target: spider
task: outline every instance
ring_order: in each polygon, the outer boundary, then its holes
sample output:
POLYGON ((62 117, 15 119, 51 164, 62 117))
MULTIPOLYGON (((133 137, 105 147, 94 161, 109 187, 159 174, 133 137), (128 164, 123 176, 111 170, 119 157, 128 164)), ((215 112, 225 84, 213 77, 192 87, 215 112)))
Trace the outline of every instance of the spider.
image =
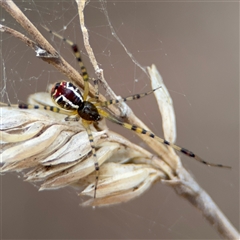
POLYGON ((230 166, 226 166, 219 164, 210 163, 205 161, 190 151, 174 144, 164 139, 157 136, 153 133, 140 127, 123 122, 112 116, 102 108, 110 105, 133 100, 141 98, 150 94, 157 90, 158 88, 148 92, 134 95, 119 99, 114 99, 102 102, 99 101, 98 85, 94 80, 94 84, 96 92, 94 99, 87 99, 89 91, 89 77, 86 69, 82 61, 80 53, 76 44, 71 41, 52 31, 46 27, 44 27, 47 31, 60 39, 70 45, 74 53, 76 59, 81 69, 81 73, 84 80, 84 90, 82 95, 80 90, 70 82, 64 81, 55 83, 51 91, 51 97, 56 106, 43 106, 24 104, 18 104, 18 108, 25 109, 43 109, 59 113, 67 114, 68 116, 65 120, 70 120, 69 116, 75 116, 79 120, 81 117, 83 125, 86 129, 91 147, 91 152, 94 158, 94 163, 96 175, 94 189, 94 198, 96 198, 97 188, 99 176, 99 165, 96 154, 96 148, 90 126, 93 123, 99 122, 102 118, 106 118, 115 123, 135 132, 146 135, 166 145, 171 147, 180 152, 200 162, 209 166, 228 168, 232 168, 230 166))

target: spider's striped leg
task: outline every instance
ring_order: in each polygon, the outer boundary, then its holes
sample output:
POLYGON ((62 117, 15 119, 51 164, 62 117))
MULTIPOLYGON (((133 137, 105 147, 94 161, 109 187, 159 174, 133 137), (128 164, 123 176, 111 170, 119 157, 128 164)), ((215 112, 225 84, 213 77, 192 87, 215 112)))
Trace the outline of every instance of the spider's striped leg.
POLYGON ((80 67, 82 76, 84 81, 84 87, 83 100, 86 101, 89 91, 89 85, 88 80, 89 82, 89 77, 86 69, 81 58, 81 55, 77 45, 68 39, 67 39, 63 37, 57 33, 44 26, 41 26, 45 29, 50 33, 59 38, 63 41, 70 45, 74 53, 76 59, 80 67))
POLYGON ((53 106, 51 106, 45 105, 47 106, 34 105, 22 103, 16 104, 10 105, 12 104, 1 103, 0 101, 0 106, 9 107, 13 107, 21 109, 36 109, 50 111, 57 113, 68 115, 77 115, 77 112, 75 111, 67 111, 63 109, 53 106))
POLYGON ((200 162, 209 166, 219 167, 228 168, 232 168, 229 166, 225 166, 221 164, 216 164, 207 162, 196 155, 192 152, 186 149, 169 142, 170 141, 168 141, 157 136, 153 133, 149 131, 134 125, 129 124, 124 122, 122 122, 117 119, 113 117, 108 113, 101 109, 98 109, 100 115, 119 125, 123 126, 123 127, 141 134, 144 134, 152 138, 153 138, 162 143, 173 148, 178 151, 200 162))
POLYGON ((96 154, 96 152, 94 140, 92 133, 92 132, 89 126, 90 126, 88 121, 84 120, 82 120, 83 125, 85 128, 87 132, 89 140, 91 147, 94 160, 94 163, 96 175, 94 191, 94 198, 96 198, 96 194, 97 188, 99 177, 99 166, 96 154))
POLYGON ((112 104, 115 104, 128 101, 139 99, 148 95, 152 94, 152 93, 160 88, 161 88, 161 86, 157 88, 145 93, 131 95, 131 96, 119 99, 114 99, 103 102, 99 102, 94 105, 97 106, 106 107, 112 104))
POLYGON ((12 107, 16 107, 20 109, 35 109, 51 111, 57 113, 68 115, 76 115, 77 113, 77 111, 67 111, 63 109, 53 106, 47 106, 49 105, 44 106, 36 105, 27 104, 23 103, 18 103, 20 104, 10 105, 8 106, 12 107))

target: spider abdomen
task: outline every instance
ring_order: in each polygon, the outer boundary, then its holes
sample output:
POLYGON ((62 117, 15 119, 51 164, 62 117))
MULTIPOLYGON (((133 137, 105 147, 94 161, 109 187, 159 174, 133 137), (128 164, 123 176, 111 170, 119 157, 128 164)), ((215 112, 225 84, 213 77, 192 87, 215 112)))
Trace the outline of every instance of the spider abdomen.
POLYGON ((83 102, 83 98, 81 93, 80 90, 71 83, 69 82, 62 81, 55 84, 54 85, 51 91, 51 96, 53 101, 59 106, 64 109, 69 110, 75 110, 79 108, 82 104, 83 102))

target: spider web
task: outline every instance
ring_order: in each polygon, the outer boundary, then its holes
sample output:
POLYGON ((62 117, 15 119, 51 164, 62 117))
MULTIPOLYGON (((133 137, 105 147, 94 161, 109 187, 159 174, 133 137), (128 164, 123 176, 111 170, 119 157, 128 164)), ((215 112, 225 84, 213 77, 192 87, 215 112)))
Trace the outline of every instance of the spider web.
MULTIPOLYGON (((89 1, 85 10, 85 20, 90 36, 90 44, 109 84, 117 95, 126 96, 136 93, 145 92, 151 89, 150 81, 144 69, 154 63, 160 71, 173 99, 176 113, 178 134, 177 143, 195 152, 208 161, 227 164, 233 167, 231 171, 207 167, 182 156, 184 166, 191 171, 199 183, 210 195, 235 226, 239 226, 238 211, 239 207, 238 118, 239 114, 238 95, 239 64, 238 59, 238 7, 237 3, 171 2, 161 2, 89 1)), ((215 231, 189 203, 174 193, 172 189, 158 183, 146 193, 137 199, 128 203, 100 209, 80 208, 77 204, 82 200, 70 189, 39 193, 36 188, 16 178, 16 174, 8 174, 1 178, 2 194, 1 202, 2 238, 28 239, 45 238, 51 239, 98 238, 194 239, 220 239, 215 231)), ((50 66, 37 58, 31 49, 7 34, 1 33, 1 101, 15 103, 19 101, 26 102, 27 96, 32 93, 46 90, 49 83, 67 79, 50 66)), ((76 5, 74 1, 53 1, 49 2, 33 1, 16 1, 19 7, 65 59, 75 68, 79 69, 69 46, 61 41, 49 35, 40 25, 44 25, 77 43, 82 53, 84 62, 91 77, 95 75, 83 45, 76 5)), ((162 136, 160 116, 153 95, 143 99, 129 103, 136 115, 152 129, 157 135, 162 136)), ((24 33, 23 29, 5 11, 1 10, 0 23, 24 33)), ((125 131, 125 136, 139 144, 145 145, 135 135, 125 131)), ((122 132, 120 128, 109 124, 111 129, 122 132)))

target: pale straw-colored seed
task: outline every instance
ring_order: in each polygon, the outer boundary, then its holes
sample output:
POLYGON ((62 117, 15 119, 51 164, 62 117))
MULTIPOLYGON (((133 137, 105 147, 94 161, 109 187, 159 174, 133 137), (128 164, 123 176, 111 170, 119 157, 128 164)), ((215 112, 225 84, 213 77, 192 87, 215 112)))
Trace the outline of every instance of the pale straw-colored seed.
MULTIPOLYGON (((150 167, 149 165, 139 164, 140 165, 131 164, 123 165, 116 163, 107 163, 102 166, 101 172, 101 179, 98 184, 97 199, 92 198, 82 204, 84 206, 102 206, 106 205, 119 203, 128 201, 139 196, 149 188, 157 179, 161 178, 165 178, 165 176, 162 172, 150 167)), ((89 185, 84 191, 82 191, 81 195, 93 196, 94 190, 93 185, 89 185)))
MULTIPOLYGON (((94 173, 94 175, 92 178, 93 183, 95 184, 95 175, 94 158, 95 157, 91 156, 82 161, 78 161, 78 163, 71 167, 55 175, 51 178, 50 178, 41 186, 40 190, 63 187, 64 186, 74 183, 80 179, 87 176, 92 173, 94 173)), ((119 144, 115 143, 109 143, 106 145, 100 145, 98 150, 97 152, 97 156, 98 162, 100 166, 106 161, 111 159, 112 154, 118 149, 119 144)))

